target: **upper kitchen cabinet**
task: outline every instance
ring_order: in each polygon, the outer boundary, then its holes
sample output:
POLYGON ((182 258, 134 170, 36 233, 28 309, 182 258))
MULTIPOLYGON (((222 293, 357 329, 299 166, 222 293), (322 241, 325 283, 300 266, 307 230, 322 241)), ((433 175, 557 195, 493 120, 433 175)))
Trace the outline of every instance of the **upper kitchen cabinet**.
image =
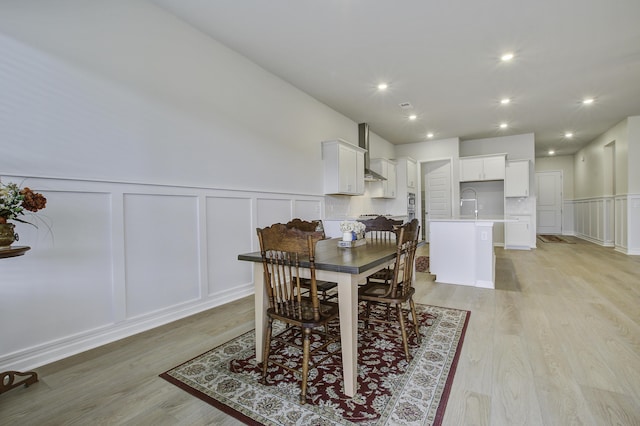
POLYGON ((530 190, 529 186, 530 180, 530 169, 529 160, 507 161, 505 173, 505 197, 528 197, 530 190))
POLYGON ((324 194, 360 195, 364 194, 364 156, 365 150, 359 147, 340 139, 322 142, 322 153, 324 172, 324 194))
POLYGON ((504 180, 505 178, 505 157, 504 153, 499 155, 464 157, 460 158, 460 182, 477 181, 504 180))
MULTIPOLYGON (((415 193, 417 186, 417 161, 409 157, 396 158, 397 168, 398 190, 404 185, 411 192, 415 193)), ((398 196, 400 195, 398 192, 398 196)))
POLYGON ((386 159, 379 158, 370 160, 370 168, 374 171, 386 178, 386 180, 373 182, 371 184, 371 198, 395 198, 397 193, 396 182, 397 182, 396 175, 396 162, 386 159))
MULTIPOLYGON (((414 202, 417 191, 418 176, 417 175, 417 161, 409 157, 399 157, 394 159, 396 163, 396 176, 397 180, 396 191, 396 197, 387 206, 388 211, 392 214, 399 216, 403 216, 408 214, 409 207, 409 194, 413 195, 412 201, 414 202)), ((413 204, 412 208, 416 208, 413 204)))

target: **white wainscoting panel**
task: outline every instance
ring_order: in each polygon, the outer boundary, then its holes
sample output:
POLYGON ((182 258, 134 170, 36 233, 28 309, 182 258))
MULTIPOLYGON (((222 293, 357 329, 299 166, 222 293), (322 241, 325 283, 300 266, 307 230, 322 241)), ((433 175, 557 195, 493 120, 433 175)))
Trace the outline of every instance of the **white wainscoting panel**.
POLYGON ((562 233, 565 235, 575 235, 576 217, 574 209, 574 202, 566 199, 563 203, 563 218, 562 233))
POLYGON ((627 233, 628 237, 627 244, 628 247, 627 254, 634 255, 640 255, 640 194, 629 194, 627 204, 627 233))
MULTIPOLYGON (((574 200, 573 205, 575 216, 575 235, 579 237, 604 246, 614 246, 614 241, 615 217, 614 210, 615 206, 613 197, 601 197, 592 199, 574 200)), ((625 227, 625 223, 620 225, 625 227)))
POLYGON ((208 294, 212 295, 235 291, 242 286, 251 286, 253 281, 253 266, 249 263, 236 260, 238 254, 258 250, 253 247, 255 228, 246 225, 252 223, 252 200, 248 197, 239 198, 209 196, 206 200, 207 240, 208 294))
POLYGON ((257 198, 257 219, 258 227, 262 228, 277 223, 287 222, 293 213, 292 200, 284 198, 257 198))
POLYGON ((617 196, 615 199, 615 246, 618 251, 626 252, 628 246, 626 228, 625 224, 627 224, 627 196, 617 196))
POLYGON ((198 238, 198 198, 194 196, 124 194, 125 267, 126 279, 126 308, 127 318, 133 318, 171 307, 178 304, 198 299, 200 295, 199 255, 198 238))

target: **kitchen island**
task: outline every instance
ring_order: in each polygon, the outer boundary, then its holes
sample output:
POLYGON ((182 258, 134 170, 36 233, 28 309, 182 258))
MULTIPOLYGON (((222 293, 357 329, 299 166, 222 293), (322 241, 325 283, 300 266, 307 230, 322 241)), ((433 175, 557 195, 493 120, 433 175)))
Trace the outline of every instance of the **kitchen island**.
POLYGON ((517 221, 517 219, 502 217, 490 217, 459 216, 449 218, 429 219, 429 243, 430 273, 436 275, 436 282, 490 288, 495 288, 495 257, 493 243, 493 227, 495 222, 508 222, 517 221))

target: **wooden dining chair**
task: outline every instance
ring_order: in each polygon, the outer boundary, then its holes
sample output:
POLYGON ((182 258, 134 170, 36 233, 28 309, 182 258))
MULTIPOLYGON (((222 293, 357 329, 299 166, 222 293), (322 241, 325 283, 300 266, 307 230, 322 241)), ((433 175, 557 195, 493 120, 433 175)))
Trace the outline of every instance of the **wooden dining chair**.
MULTIPOLYGON (((339 341, 339 335, 332 335, 327 332, 329 322, 338 317, 338 304, 319 300, 315 274, 315 246, 318 240, 322 239, 322 233, 310 233, 287 227, 283 224, 276 224, 257 231, 260 247, 268 306, 266 313, 268 318, 265 334, 262 375, 262 381, 266 383, 269 364, 275 364, 287 370, 300 373, 302 377, 300 403, 306 403, 307 384, 312 355, 334 343, 339 341), (297 348, 302 350, 302 360, 300 369, 293 368, 291 364, 278 361, 270 358, 272 340, 297 348), (301 279, 301 262, 308 262, 310 289, 308 296, 302 296, 301 279), (273 321, 281 321, 287 325, 284 331, 273 336, 273 321), (302 340, 302 347, 295 342, 302 340), (320 337, 311 339, 313 334, 320 337)), ((333 351, 313 361, 316 366, 333 355, 333 351)))
MULTIPOLYGON (((379 216, 373 219, 360 220, 365 226, 365 235, 373 242, 397 241, 396 229, 403 223, 402 220, 396 220, 383 216, 379 216)), ((388 283, 391 278, 392 272, 392 268, 388 267, 374 273, 367 277, 367 283, 374 282, 379 282, 388 283)))
MULTIPOLYGON (((294 219, 285 224, 287 228, 294 228, 306 232, 321 232, 323 239, 326 238, 323 225, 321 220, 306 221, 295 217, 294 219)), ((336 282, 317 280, 316 284, 319 292, 320 290, 323 300, 329 300, 337 297, 337 292, 334 290, 338 287, 336 282)), ((301 286, 309 291, 310 287, 310 281, 307 279, 301 279, 301 286)))
POLYGON ((392 277, 389 283, 371 282, 359 288, 358 293, 358 299, 365 304, 364 312, 361 317, 364 332, 375 332, 394 337, 398 336, 397 332, 389 331, 389 327, 399 326, 407 361, 411 360, 408 345, 408 328, 410 324, 420 342, 420 333, 413 296, 415 292, 413 285, 413 278, 414 264, 420 226, 416 218, 410 222, 399 227, 398 231, 397 255, 394 267, 392 269, 392 277), (382 324, 382 327, 376 327, 376 324, 382 324), (408 303, 408 310, 404 307, 408 303), (410 312, 412 319, 408 319, 410 312))

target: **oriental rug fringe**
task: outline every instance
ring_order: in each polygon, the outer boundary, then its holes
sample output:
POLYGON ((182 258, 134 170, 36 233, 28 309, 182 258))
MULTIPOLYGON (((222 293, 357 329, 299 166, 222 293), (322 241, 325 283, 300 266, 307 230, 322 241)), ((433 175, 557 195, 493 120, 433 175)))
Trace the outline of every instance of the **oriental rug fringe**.
MULTIPOLYGON (((410 341, 411 362, 406 361, 400 337, 392 338, 359 330, 358 355, 358 392, 352 399, 343 393, 341 358, 339 353, 328 361, 310 368, 307 403, 303 405, 299 403, 300 377, 278 367, 270 368, 266 384, 260 383, 261 364, 255 361, 255 332, 251 331, 232 340, 160 375, 164 379, 249 425, 348 425, 373 426, 402 424, 407 425, 441 425, 470 315, 469 311, 417 304, 421 338, 419 343, 414 335, 410 341)), ((296 363, 301 356, 295 349, 279 347, 274 341, 271 355, 296 363)))

